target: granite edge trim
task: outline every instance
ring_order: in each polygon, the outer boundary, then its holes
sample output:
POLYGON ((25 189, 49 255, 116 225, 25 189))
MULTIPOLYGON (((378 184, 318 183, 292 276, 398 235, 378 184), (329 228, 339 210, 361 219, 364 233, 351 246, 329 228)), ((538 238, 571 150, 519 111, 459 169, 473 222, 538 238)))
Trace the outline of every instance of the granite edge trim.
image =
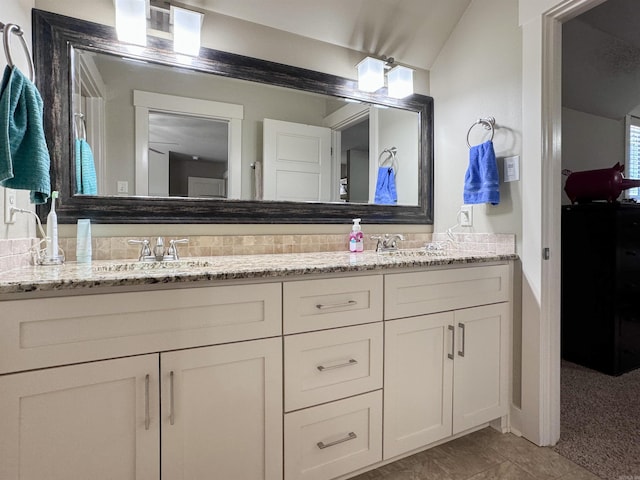
POLYGON ((305 275, 392 270, 411 268, 420 268, 447 265, 459 265, 500 261, 510 261, 519 259, 517 254, 475 254, 470 253, 460 257, 429 257, 429 258, 396 260, 391 263, 369 263, 358 265, 345 264, 337 265, 325 265, 298 267, 269 267, 235 271, 214 272, 201 269, 186 271, 165 270, 159 274, 150 272, 140 275, 109 278, 88 279, 78 278, 45 279, 38 281, 21 281, 0 283, 0 294, 4 295, 25 293, 44 292, 59 292, 108 287, 118 287, 148 285, 163 285, 193 283, 211 281, 253 279, 252 280, 285 278, 305 275))

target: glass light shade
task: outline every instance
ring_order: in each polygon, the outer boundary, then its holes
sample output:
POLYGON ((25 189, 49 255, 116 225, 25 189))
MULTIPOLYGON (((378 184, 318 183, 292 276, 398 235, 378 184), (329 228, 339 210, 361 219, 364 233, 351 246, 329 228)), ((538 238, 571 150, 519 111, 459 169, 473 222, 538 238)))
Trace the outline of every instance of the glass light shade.
POLYGON ((199 56, 202 19, 203 15, 200 13, 172 6, 171 9, 173 21, 173 37, 174 43, 173 48, 175 52, 187 55, 195 56, 199 56))
POLYGON ((357 64, 358 76, 358 89, 367 92, 374 92, 384 86, 384 62, 380 60, 371 57, 367 57, 357 64))
POLYGON ((409 68, 401 66, 396 66, 389 71, 387 75, 388 85, 388 96, 399 99, 403 98, 414 93, 413 86, 413 70, 409 68))
POLYGON ((116 29, 118 40, 123 42, 146 46, 146 0, 115 0, 116 22, 116 29))

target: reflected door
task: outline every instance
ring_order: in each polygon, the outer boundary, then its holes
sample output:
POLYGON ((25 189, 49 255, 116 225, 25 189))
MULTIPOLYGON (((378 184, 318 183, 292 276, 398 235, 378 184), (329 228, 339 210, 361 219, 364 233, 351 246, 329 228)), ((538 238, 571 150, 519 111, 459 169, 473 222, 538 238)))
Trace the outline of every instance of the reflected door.
POLYGON ((264 200, 315 201, 331 201, 331 132, 329 128, 306 125, 269 119, 264 119, 264 150, 263 163, 264 200))

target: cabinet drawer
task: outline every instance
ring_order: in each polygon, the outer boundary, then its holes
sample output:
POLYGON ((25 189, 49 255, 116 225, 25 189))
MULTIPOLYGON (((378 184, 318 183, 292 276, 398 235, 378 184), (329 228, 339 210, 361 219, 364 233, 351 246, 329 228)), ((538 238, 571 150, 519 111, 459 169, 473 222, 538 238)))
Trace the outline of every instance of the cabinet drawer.
POLYGON ((285 480, 321 480, 330 479, 367 466, 382 459, 382 391, 377 391, 362 395, 291 413, 285 415, 285 480))
POLYGON ((471 267, 410 273, 392 274, 385 275, 385 320, 426 314, 500 302, 508 300, 511 292, 510 281, 510 265, 497 265, 495 266, 471 267))
POLYGON ((281 335, 281 283, 197 288, 23 300, 2 302, 3 320, 3 333, 0 337, 0 373, 107 358, 281 335))
POLYGON ((284 308, 283 315, 283 326, 285 334, 296 333, 353 325, 378 321, 382 319, 383 283, 382 275, 356 277, 286 282, 283 287, 284 308))
POLYGON ((382 321, 378 323, 295 335, 285 337, 285 362, 284 366, 285 384, 285 411, 290 411, 382 388, 383 330, 382 321))

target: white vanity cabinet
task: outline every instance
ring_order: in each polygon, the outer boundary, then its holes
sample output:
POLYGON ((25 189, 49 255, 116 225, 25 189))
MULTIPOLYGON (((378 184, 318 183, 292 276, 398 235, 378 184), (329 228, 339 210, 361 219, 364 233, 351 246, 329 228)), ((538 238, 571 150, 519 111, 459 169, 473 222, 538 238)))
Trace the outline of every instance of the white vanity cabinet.
POLYGON ((15 372, 0 376, 0 414, 3 426, 0 438, 0 478, 33 480, 82 478, 140 480, 210 478, 213 472, 221 478, 282 479, 282 376, 281 283, 161 291, 124 293, 1 302, 5 312, 10 312, 3 341, 17 356, 0 363, 1 370, 15 372), (272 338, 250 340, 257 333, 261 336, 271 333, 272 338), (46 368, 26 372, 33 365, 46 368), (125 355, 121 358, 84 362, 125 355), (57 366, 69 362, 79 362, 75 365, 57 366))
POLYGON ((383 326, 382 321, 383 275, 372 275, 341 278, 287 282, 283 285, 284 360, 285 410, 284 420, 285 480, 329 480, 382 461, 383 326))
POLYGON ((391 275, 386 276, 386 311, 389 316, 420 313, 426 314, 401 318, 390 318, 385 323, 384 449, 385 459, 389 459, 498 418, 508 414, 509 339, 511 314, 509 265, 493 266, 391 275), (478 289, 484 293, 480 298, 477 293, 478 289))
POLYGON ((98 480, 158 480, 160 464, 159 425, 158 355, 145 355, 7 375, 0 378, 0 479, 51 480, 87 479, 98 480))

